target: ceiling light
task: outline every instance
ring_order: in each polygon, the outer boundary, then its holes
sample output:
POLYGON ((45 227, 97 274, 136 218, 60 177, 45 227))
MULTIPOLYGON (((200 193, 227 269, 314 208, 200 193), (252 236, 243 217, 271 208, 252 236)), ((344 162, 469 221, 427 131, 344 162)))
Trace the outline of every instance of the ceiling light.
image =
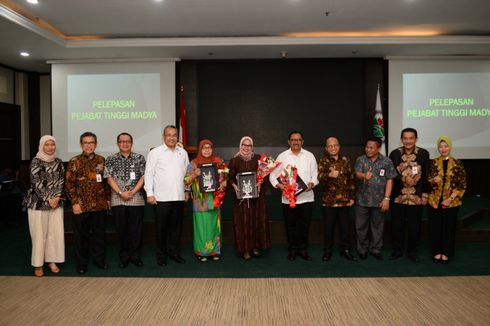
POLYGON ((38 4, 38 0, 26 0, 28 3, 33 4, 38 4))
POLYGON ((20 55, 24 57, 28 57, 31 55, 27 52, 23 51, 19 53, 21 54, 20 55))

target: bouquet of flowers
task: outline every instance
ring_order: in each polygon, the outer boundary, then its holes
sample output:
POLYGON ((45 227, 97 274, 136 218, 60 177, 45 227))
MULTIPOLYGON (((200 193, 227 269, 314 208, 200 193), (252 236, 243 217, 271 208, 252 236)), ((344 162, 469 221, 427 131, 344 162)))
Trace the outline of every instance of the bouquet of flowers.
POLYGON ((264 178, 268 175, 280 165, 283 164, 280 162, 276 162, 272 157, 265 155, 267 154, 262 153, 261 156, 258 161, 257 178, 257 184, 262 184, 264 180, 264 178))
POLYGON ((283 170, 279 176, 279 181, 284 185, 283 194, 288 200, 291 208, 294 208, 296 205, 296 199, 295 194, 296 190, 297 168, 291 165, 287 165, 283 170))
POLYGON ((225 194, 225 190, 226 183, 228 179, 229 171, 228 167, 226 166, 224 162, 222 162, 218 167, 218 173, 219 181, 220 185, 223 184, 223 190, 218 189, 217 191, 213 192, 213 195, 214 199, 213 204, 214 208, 218 208, 219 207, 223 204, 225 194))

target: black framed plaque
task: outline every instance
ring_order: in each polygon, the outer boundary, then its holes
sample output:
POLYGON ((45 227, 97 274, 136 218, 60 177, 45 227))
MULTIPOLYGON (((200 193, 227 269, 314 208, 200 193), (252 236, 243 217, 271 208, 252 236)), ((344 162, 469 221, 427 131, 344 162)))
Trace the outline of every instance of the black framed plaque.
POLYGON ((297 173, 296 181, 296 185, 295 196, 297 196, 301 193, 307 189, 307 185, 305 183, 297 173))
POLYGON ((256 172, 245 172, 237 174, 237 184, 239 189, 238 198, 239 199, 258 198, 259 196, 257 187, 256 176, 256 172))
POLYGON ((201 192, 213 192, 218 190, 219 186, 219 181, 217 169, 215 164, 210 163, 208 164, 203 164, 198 166, 201 171, 199 178, 199 187, 201 192))
MULTIPOLYGON (((296 179, 296 183, 295 196, 297 196, 301 193, 307 189, 307 185, 304 182, 299 175, 300 174, 297 174, 296 179)), ((280 178, 277 178, 277 181, 280 183, 282 183, 280 178)))

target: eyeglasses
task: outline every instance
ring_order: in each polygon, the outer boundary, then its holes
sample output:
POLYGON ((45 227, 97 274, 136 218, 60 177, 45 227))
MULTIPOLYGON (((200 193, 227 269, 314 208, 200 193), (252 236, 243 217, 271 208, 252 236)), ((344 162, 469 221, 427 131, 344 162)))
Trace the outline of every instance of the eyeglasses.
POLYGON ((325 147, 330 148, 335 148, 339 147, 339 144, 330 144, 332 145, 328 145, 325 147))

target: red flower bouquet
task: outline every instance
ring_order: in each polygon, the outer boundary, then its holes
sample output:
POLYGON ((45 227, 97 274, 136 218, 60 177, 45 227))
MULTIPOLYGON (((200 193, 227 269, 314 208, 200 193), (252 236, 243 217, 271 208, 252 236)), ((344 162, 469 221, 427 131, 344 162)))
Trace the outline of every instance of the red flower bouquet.
POLYGON ((281 173, 278 178, 280 182, 284 185, 283 194, 288 200, 291 208, 294 208, 296 205, 296 198, 295 194, 296 190, 297 168, 291 165, 287 165, 281 173))
POLYGON ((223 190, 218 190, 212 193, 214 198, 213 203, 214 208, 218 208, 222 205, 224 200, 226 183, 228 179, 229 171, 229 170, 223 161, 218 167, 218 172, 219 182, 223 190))
POLYGON ((258 161, 257 178, 257 184, 262 184, 266 176, 270 174, 273 171, 280 165, 282 164, 281 162, 277 162, 271 157, 263 153, 261 156, 258 161))

